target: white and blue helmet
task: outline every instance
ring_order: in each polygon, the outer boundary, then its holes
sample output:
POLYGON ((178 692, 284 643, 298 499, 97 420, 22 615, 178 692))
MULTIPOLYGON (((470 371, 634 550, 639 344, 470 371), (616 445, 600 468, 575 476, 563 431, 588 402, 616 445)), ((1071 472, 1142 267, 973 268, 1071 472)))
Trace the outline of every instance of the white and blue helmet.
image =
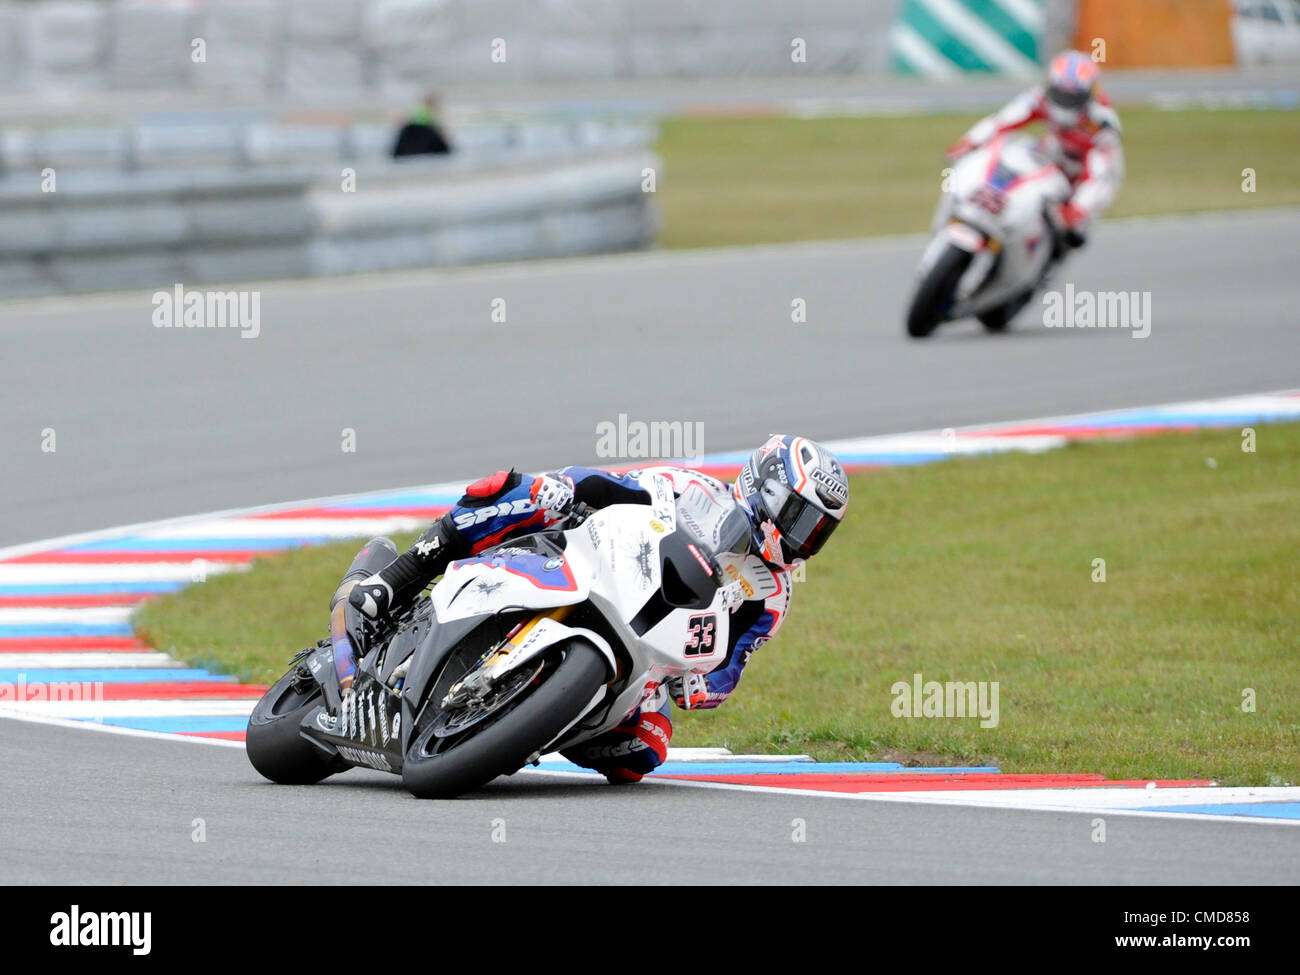
POLYGON ((843 518, 849 498, 849 483, 843 467, 831 453, 819 444, 804 437, 774 434, 765 444, 753 453, 738 475, 733 490, 736 501, 749 511, 755 524, 755 544, 759 554, 770 564, 788 566, 817 554, 843 518))

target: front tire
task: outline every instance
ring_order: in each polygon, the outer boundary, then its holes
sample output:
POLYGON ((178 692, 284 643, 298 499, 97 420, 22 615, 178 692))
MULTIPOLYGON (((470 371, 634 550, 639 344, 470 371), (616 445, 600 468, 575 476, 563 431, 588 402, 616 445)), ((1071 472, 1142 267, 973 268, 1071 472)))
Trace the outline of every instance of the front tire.
POLYGON ((927 337, 945 320, 952 306, 954 295, 958 284, 973 258, 972 253, 950 243, 918 284, 907 318, 907 334, 914 338, 927 337))
POLYGON ((404 784, 417 798, 451 798, 481 787, 500 775, 513 773, 567 728, 590 702, 606 679, 606 660, 591 643, 577 638, 559 643, 548 649, 548 663, 534 679, 534 686, 496 715, 449 744, 433 734, 438 710, 430 705, 416 726, 407 745, 402 774, 404 784))
POLYGON ((268 780, 283 784, 313 784, 349 766, 342 759, 329 756, 301 736, 300 727, 303 718, 323 703, 323 693, 318 685, 311 683, 311 690, 300 690, 295 686, 305 684, 304 676, 295 668, 281 678, 258 702, 250 716, 246 737, 246 753, 253 767, 268 780))

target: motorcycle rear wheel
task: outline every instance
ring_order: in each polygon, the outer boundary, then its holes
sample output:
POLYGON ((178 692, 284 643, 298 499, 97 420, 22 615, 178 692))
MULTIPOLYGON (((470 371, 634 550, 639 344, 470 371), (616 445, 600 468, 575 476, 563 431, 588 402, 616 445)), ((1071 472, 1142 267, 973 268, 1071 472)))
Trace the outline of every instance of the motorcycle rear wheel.
MULTIPOLYGON (((404 754, 402 778, 409 791, 418 798, 452 798, 481 787, 500 775, 513 773, 567 728, 590 702, 607 678, 605 658, 590 642, 576 638, 549 647, 546 660, 523 693, 512 693, 496 712, 468 724, 462 733, 447 735, 444 714, 431 699, 412 732, 404 754)), ((431 695, 441 693, 436 686, 431 695)))
POLYGON ((1012 321, 1028 303, 1034 294, 1032 288, 1010 299, 1001 305, 981 313, 976 316, 986 330, 991 333, 999 333, 1004 331, 1008 328, 1012 321))
POLYGON ((323 691, 312 682, 310 690, 299 690, 308 680, 295 668, 281 678, 257 703, 250 716, 245 743, 247 757, 258 772, 271 781, 284 784, 313 784, 348 767, 347 763, 336 757, 332 758, 300 735, 301 719, 323 703, 323 691))

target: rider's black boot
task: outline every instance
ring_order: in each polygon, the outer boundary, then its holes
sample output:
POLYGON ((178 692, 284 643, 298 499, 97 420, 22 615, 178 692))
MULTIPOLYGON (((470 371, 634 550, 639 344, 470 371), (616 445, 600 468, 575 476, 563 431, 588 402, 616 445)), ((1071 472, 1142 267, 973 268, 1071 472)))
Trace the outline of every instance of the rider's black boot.
POLYGON ((447 515, 437 521, 416 540, 412 547, 378 572, 358 582, 349 595, 349 602, 364 616, 372 620, 385 619, 401 611, 434 579, 445 571, 450 562, 468 554, 468 547, 447 515))

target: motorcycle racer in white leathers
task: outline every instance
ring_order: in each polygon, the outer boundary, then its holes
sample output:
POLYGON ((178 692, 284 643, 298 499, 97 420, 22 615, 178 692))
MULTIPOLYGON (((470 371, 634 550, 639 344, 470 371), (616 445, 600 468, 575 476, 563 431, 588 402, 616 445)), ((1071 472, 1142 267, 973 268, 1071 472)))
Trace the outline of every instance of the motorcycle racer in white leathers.
POLYGON ((420 536, 409 550, 377 573, 356 584, 348 599, 362 615, 375 621, 397 613, 456 559, 466 558, 509 539, 555 526, 578 502, 594 509, 622 503, 650 503, 647 478, 666 477, 678 497, 692 485, 701 487, 718 503, 742 509, 751 524, 751 548, 770 568, 778 586, 772 594, 745 593, 736 582, 722 588, 732 618, 727 656, 714 671, 647 688, 641 703, 615 729, 564 752, 572 762, 603 772, 611 782, 636 782, 664 761, 672 732, 668 703, 686 709, 718 707, 733 692, 752 653, 775 635, 786 617, 791 596, 791 569, 818 552, 844 517, 850 487, 843 467, 831 453, 813 441, 797 436, 773 436, 750 457, 732 486, 696 470, 664 465, 620 474, 584 467, 568 467, 527 480, 515 471, 500 471, 469 486, 459 502, 420 536))

